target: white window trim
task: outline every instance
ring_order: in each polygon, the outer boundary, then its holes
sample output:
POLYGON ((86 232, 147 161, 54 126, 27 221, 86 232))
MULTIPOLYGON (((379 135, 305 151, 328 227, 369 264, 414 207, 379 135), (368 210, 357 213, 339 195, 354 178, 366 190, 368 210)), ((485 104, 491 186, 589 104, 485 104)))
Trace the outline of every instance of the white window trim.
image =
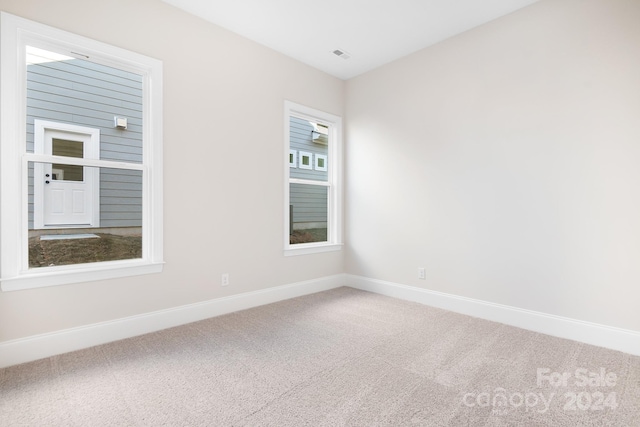
MULTIPOLYGON (((163 266, 162 159, 162 65, 161 61, 15 16, 0 11, 0 171, 2 175, 0 182, 0 284, 2 291, 9 291, 161 272, 163 266), (24 267, 28 257, 27 162, 48 162, 57 157, 26 153, 26 69, 24 48, 26 44, 45 49, 60 50, 61 46, 68 50, 68 55, 78 57, 77 51, 101 64, 137 73, 144 76, 143 97, 143 162, 138 168, 143 171, 143 259, 114 261, 30 269, 24 267)), ((79 159, 72 161, 65 157, 60 157, 67 164, 127 169, 139 169, 130 164, 103 160, 79 159)))
MULTIPOLYGON (((319 122, 328 126, 329 139, 328 154, 331 164, 327 164, 327 172, 328 178, 326 182, 320 181, 290 178, 290 168, 285 164, 284 195, 284 256, 293 256, 341 250, 343 245, 343 231, 342 222, 343 215, 342 200, 343 185, 342 176, 342 158, 343 154, 342 141, 342 118, 337 116, 285 100, 284 116, 285 138, 285 153, 290 149, 290 117, 292 116, 315 122, 319 122), (295 183, 317 185, 326 185, 329 189, 328 201, 327 234, 327 242, 304 243, 293 245, 289 243, 289 229, 290 225, 289 206, 290 202, 289 189, 289 183, 295 183)), ((302 152, 298 152, 300 157, 302 152)))

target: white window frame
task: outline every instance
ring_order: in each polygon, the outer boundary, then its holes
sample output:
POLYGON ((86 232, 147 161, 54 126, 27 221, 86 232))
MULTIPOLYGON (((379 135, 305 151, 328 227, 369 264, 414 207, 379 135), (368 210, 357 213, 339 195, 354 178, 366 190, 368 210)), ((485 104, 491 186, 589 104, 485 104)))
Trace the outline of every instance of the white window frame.
POLYGON ((0 11, 0 174, 0 284, 2 291, 9 291, 161 272, 163 267, 162 156, 162 62, 155 59, 12 15, 0 11), (143 75, 143 160, 141 164, 94 159, 85 159, 26 153, 26 70, 25 45, 32 46, 83 59, 87 57, 94 62, 143 75), (28 269, 28 182, 27 171, 29 162, 48 163, 62 163, 93 167, 138 170, 143 171, 143 239, 142 243, 143 257, 138 259, 28 269))
MULTIPOLYGON (((328 146, 327 173, 327 181, 322 181, 291 178, 289 165, 285 165, 284 194, 284 256, 293 256, 341 250, 343 245, 343 200, 342 159, 343 155, 342 140, 342 121, 341 117, 288 101, 285 101, 284 115, 285 137, 285 154, 290 151, 290 117, 295 117, 314 122, 319 122, 328 127, 328 136, 329 142, 328 146), (291 183, 327 186, 328 190, 327 235, 327 242, 291 244, 289 235, 290 229, 290 195, 289 187, 291 183)), ((301 158, 302 152, 298 152, 301 158)))

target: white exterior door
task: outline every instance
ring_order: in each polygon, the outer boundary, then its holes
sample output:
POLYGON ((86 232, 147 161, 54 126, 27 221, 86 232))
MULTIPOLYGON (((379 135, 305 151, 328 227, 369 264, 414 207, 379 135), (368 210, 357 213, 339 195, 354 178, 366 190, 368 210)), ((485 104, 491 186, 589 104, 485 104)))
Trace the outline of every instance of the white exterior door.
MULTIPOLYGON (((65 164, 61 159, 61 163, 35 163, 34 168, 34 229, 60 228, 99 227, 99 168, 65 164)), ((99 158, 99 130, 71 125, 35 120, 34 145, 35 153, 73 158, 95 159, 99 158)))

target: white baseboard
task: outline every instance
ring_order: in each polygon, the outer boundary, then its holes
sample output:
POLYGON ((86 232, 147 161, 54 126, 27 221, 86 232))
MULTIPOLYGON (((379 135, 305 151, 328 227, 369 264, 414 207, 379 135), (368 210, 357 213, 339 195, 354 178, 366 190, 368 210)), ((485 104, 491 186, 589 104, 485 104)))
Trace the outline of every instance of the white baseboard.
POLYGON ((345 285, 345 275, 341 274, 302 282, 260 290, 144 314, 29 337, 0 343, 0 368, 19 364, 89 347, 157 331, 237 311, 335 288, 345 285))
POLYGON ((346 275, 344 283, 351 287, 384 295, 414 302, 517 327, 549 335, 572 340, 640 356, 640 332, 612 327, 533 311, 424 289, 353 275, 346 275))
POLYGON ((340 274, 321 278, 217 299, 144 314, 0 343, 0 368, 19 364, 89 347, 157 331, 245 309, 345 286, 372 292, 510 325, 537 332, 620 351, 640 356, 640 332, 612 327, 488 302, 354 275, 340 274))

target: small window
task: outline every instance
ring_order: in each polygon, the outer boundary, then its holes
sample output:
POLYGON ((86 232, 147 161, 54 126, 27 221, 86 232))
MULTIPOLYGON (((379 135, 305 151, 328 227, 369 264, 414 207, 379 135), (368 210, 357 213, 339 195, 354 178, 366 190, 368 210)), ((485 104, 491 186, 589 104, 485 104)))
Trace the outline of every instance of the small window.
POLYGON ((16 290, 158 272, 162 270, 162 65, 160 61, 1 12, 1 68, 0 95, 3 108, 0 120, 0 281, 2 290, 16 290), (118 126, 113 117, 127 118, 127 126, 118 126))
POLYGON ((309 170, 313 169, 312 162, 313 154, 309 152, 304 152, 302 151, 299 153, 300 157, 299 164, 299 168, 303 169, 307 169, 309 170))
MULTIPOLYGON (((51 154, 54 156, 63 156, 77 158, 85 158, 84 141, 80 140, 70 140, 73 136, 72 134, 69 139, 51 138, 50 142, 51 154)), ((84 181, 83 174, 84 171, 82 166, 58 164, 53 164, 53 168, 60 173, 53 176, 54 180, 84 181), (66 179, 65 176, 65 170, 66 172, 66 179)), ((38 120, 34 120, 36 126, 38 126, 38 120)), ((42 140, 38 143, 45 144, 42 140)))
POLYGON ((289 150, 289 167, 294 168, 296 167, 297 155, 297 151, 295 150, 289 150))
POLYGON ((342 240, 341 205, 341 121, 339 117, 306 107, 288 102, 285 105, 286 129, 286 150, 297 151, 298 157, 297 169, 286 167, 285 208, 285 255, 299 255, 341 249, 342 240))
POLYGON ((327 156, 325 155, 320 154, 316 154, 315 159, 315 170, 320 171, 327 171, 327 156))

